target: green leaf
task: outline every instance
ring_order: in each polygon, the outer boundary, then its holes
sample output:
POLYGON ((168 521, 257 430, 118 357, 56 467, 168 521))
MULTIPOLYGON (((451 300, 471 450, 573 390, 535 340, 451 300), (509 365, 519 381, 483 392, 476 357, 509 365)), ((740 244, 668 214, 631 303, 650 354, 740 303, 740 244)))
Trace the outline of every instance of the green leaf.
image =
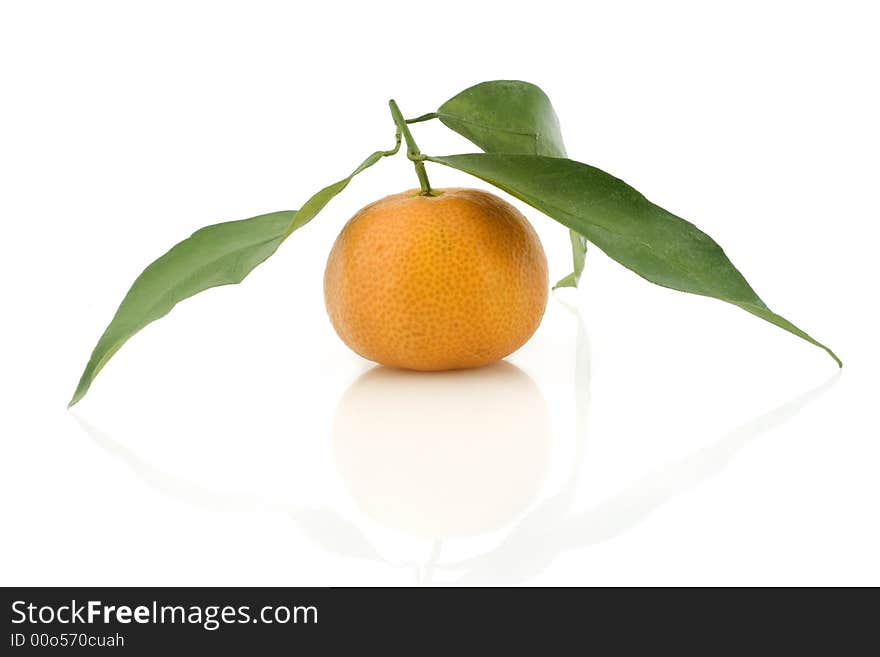
POLYGON ((553 287, 553 289, 568 287, 577 287, 584 269, 587 246, 587 239, 579 233, 570 229, 569 231, 572 249, 573 267, 573 272, 558 281, 553 287))
POLYGON ((465 90, 444 103, 435 114, 448 127, 470 140, 486 152, 533 154, 565 158, 566 154, 557 116, 547 95, 537 86, 526 82, 501 80, 480 83, 465 90))
POLYGON ((295 219, 296 211, 281 211, 248 219, 217 224, 203 228, 175 246, 147 267, 130 288, 109 325, 95 347, 71 401, 70 407, 82 399, 96 376, 108 361, 128 339, 150 323, 166 315, 178 302, 210 288, 223 285, 239 283, 259 264, 273 254, 283 240, 287 229, 295 219))
POLYGON ((569 232, 572 252, 573 270, 572 272, 558 281, 553 287, 553 289, 568 287, 578 287, 585 265, 587 246, 587 237, 570 228, 569 232))
POLYGON ((199 230, 149 265, 135 281, 93 351, 69 405, 73 406, 86 394, 98 373, 127 340, 150 323, 168 314, 177 303, 209 288, 241 282, 255 267, 268 258, 289 235, 313 219, 330 200, 347 186, 353 177, 382 158, 397 152, 401 140, 398 134, 395 148, 388 151, 376 151, 367 158, 347 177, 322 189, 310 198, 299 211, 282 211, 242 220, 212 225, 199 230))
POLYGON ((716 298, 735 305, 823 349, 841 366, 841 361, 832 351, 787 320, 771 311, 758 296, 715 241, 692 224, 655 205, 626 183, 596 168, 572 160, 534 155, 498 154, 466 154, 427 158, 432 161, 469 173, 504 190, 581 234, 615 260, 653 283, 676 290, 716 298))
POLYGON ((355 176, 376 163, 384 157, 392 156, 399 150, 401 135, 397 132, 395 148, 385 151, 377 151, 371 154, 348 176, 322 189, 311 197, 299 210, 295 218, 285 232, 284 239, 310 221, 322 210, 331 199, 344 190, 355 176))
MULTIPOLYGON (((446 126, 460 134, 488 153, 511 153, 567 157, 557 115, 547 95, 537 86, 528 82, 500 80, 480 83, 456 95, 441 106, 435 114, 446 126)), ((554 287, 576 287, 583 271, 586 251, 586 238, 571 229, 570 234, 574 271, 559 281, 554 287)))

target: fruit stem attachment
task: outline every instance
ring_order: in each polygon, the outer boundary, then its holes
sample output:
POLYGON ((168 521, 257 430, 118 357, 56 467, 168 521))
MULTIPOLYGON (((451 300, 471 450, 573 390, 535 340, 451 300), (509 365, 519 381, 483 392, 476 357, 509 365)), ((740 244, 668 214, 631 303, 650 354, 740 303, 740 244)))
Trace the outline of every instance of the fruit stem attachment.
POLYGON ((421 154, 419 149, 396 102, 391 98, 389 105, 392 116, 407 145, 407 157, 413 162, 420 185, 422 195, 431 196, 432 192, 425 168, 424 163, 425 156, 421 154))
POLYGON ((426 121, 434 119, 438 117, 437 113, 432 112, 430 113, 424 114, 418 117, 410 119, 406 119, 405 124, 412 124, 426 121))

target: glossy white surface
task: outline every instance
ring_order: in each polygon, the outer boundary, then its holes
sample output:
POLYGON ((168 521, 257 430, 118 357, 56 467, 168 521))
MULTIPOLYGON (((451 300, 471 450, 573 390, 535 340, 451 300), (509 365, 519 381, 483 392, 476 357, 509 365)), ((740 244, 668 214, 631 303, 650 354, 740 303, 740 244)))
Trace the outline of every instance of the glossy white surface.
MULTIPOLYGON (((877 382, 878 105, 874 30, 865 6, 840 2, 832 12, 745 4, 723 15, 701 4, 586 8, 572 15, 571 3, 544 2, 539 11, 451 3, 443 9, 391 3, 306 10, 291 4, 154 3, 141 11, 115 3, 23 3, 0 8, 0 57, 5 100, 0 107, 0 215, 4 226, 0 470, 4 538, 0 545, 0 583, 121 585, 616 584, 880 584, 877 382), (341 345, 324 314, 320 280, 326 255, 342 223, 364 203, 416 184, 406 159, 386 160, 365 173, 240 286, 214 290, 188 301, 130 341, 102 372, 87 398, 71 412, 64 409, 89 352, 130 283, 146 264, 201 225, 295 207, 394 136, 385 103, 393 94, 408 116, 427 112, 470 83, 515 76, 542 84, 557 107, 571 157, 604 167, 714 236, 769 305, 836 349, 846 364, 842 372, 820 351, 725 304, 653 287, 591 249, 582 289, 553 293, 543 324, 530 343, 502 364, 470 372, 424 375, 375 369, 341 345)), ((569 267, 566 230, 519 203, 541 235, 556 281, 569 267)), ((414 126, 423 151, 436 154, 474 150, 436 124, 414 126)), ((435 185, 483 185, 436 166, 428 170, 435 185)))

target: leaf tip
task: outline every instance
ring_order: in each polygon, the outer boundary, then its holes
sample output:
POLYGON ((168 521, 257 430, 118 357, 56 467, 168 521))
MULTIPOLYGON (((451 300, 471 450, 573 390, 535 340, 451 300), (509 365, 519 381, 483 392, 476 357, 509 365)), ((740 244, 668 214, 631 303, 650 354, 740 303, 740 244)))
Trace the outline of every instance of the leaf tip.
POLYGON ((71 408, 79 402, 84 397, 88 390, 91 382, 84 382, 85 374, 82 379, 79 383, 72 397, 67 406, 67 410, 71 408))
POLYGON ((562 288, 578 288, 578 283, 577 279, 573 273, 572 273, 559 280, 550 290, 553 291, 562 288))
POLYGON ((841 359, 830 349, 826 347, 825 348, 825 349, 830 356, 834 359, 837 364, 839 369, 843 369, 843 363, 841 359))

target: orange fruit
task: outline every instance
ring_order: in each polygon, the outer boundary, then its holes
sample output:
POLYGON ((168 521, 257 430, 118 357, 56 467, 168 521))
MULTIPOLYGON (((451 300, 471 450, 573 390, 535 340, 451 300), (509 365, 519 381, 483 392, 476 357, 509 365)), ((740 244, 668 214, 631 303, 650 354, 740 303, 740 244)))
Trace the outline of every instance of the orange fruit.
POLYGON ((427 196, 412 190, 384 198, 360 210, 343 228, 329 255, 324 278, 325 302, 331 322, 341 339, 355 352, 382 365, 416 370, 441 370, 477 367, 499 360, 522 346, 537 329, 545 309, 548 292, 548 272, 545 254, 535 231, 518 210, 500 198, 479 189, 448 188, 427 196))

